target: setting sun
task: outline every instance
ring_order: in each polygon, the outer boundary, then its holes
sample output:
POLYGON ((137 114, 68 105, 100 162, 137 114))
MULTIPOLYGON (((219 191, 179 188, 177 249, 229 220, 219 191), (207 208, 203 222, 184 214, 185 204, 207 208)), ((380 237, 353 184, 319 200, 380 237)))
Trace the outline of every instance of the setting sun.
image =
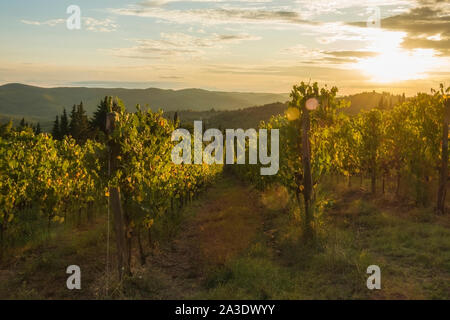
POLYGON ((383 52, 376 56, 360 60, 356 65, 359 70, 370 77, 372 81, 377 82, 384 83, 400 81, 423 79, 427 77, 427 72, 439 66, 438 59, 435 55, 434 50, 430 49, 418 49, 411 51, 396 49, 391 49, 388 51, 383 52))

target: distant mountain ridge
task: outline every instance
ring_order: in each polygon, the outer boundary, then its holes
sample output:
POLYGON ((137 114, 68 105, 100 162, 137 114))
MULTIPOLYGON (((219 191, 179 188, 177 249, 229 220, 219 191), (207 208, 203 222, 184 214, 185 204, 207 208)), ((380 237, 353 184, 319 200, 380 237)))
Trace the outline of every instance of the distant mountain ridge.
MULTIPOLYGON (((143 89, 117 89, 77 87, 71 88, 43 88, 18 84, 0 85, 0 124, 12 119, 17 125, 23 117, 30 123, 40 122, 42 130, 50 130, 56 115, 60 115, 64 106, 69 113, 72 106, 82 100, 88 113, 92 114, 100 100, 106 96, 117 96, 123 100, 130 111, 134 111, 135 105, 139 103, 144 107, 148 103, 152 110, 163 109, 171 119, 177 110, 180 118, 184 123, 191 123, 195 120, 203 120, 206 126, 228 128, 240 127, 245 128, 256 127, 262 120, 267 121, 271 116, 284 113, 286 106, 285 102, 289 100, 289 94, 249 93, 210 91, 200 89, 168 90, 155 88, 143 89)), ((376 107, 384 109, 389 109, 405 99, 400 95, 392 95, 386 92, 380 93, 372 91, 342 97, 338 97, 351 102, 351 107, 343 111, 351 116, 363 110, 368 110, 376 107)))
POLYGON ((201 89, 186 89, 178 90, 151 88, 143 89, 101 88, 69 87, 45 88, 15 83, 0 86, 0 115, 13 118, 25 117, 31 120, 42 121, 51 120, 65 108, 69 111, 73 105, 82 101, 89 115, 93 113, 101 99, 107 96, 118 96, 132 112, 138 103, 144 108, 147 104, 153 110, 163 109, 165 111, 188 110, 199 111, 212 110, 233 110, 276 102, 286 102, 289 98, 289 94, 257 93, 231 92, 210 91, 201 89))

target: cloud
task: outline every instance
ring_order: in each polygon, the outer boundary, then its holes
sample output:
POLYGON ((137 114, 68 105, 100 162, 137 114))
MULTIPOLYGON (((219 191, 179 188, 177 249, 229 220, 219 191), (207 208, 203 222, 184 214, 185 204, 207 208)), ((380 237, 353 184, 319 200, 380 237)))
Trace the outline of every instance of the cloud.
POLYGON ((51 19, 53 20, 41 21, 35 21, 25 20, 21 20, 21 22, 25 24, 38 26, 47 25, 53 27, 59 24, 61 24, 65 23, 66 20, 64 19, 51 19))
MULTIPOLYGON (((104 19, 98 19, 90 17, 82 17, 81 19, 82 23, 82 27, 89 31, 98 32, 112 32, 117 30, 118 26, 113 20, 108 18, 104 19)), ((47 26, 54 27, 58 25, 66 24, 66 19, 50 19, 52 20, 41 21, 21 20, 22 23, 30 25, 39 26, 47 26)))
POLYGON ((411 7, 415 5, 416 0, 368 0, 364 1, 356 0, 296 0, 295 2, 299 7, 302 12, 308 17, 317 16, 325 14, 341 14, 343 10, 350 9, 354 10, 356 8, 385 7, 386 6, 402 6, 411 7))
MULTIPOLYGON (((444 55, 450 55, 450 3, 442 0, 420 0, 418 6, 400 14, 385 18, 381 20, 381 28, 393 31, 405 32, 402 45, 406 49, 434 49, 444 55)), ((351 23, 353 25, 362 27, 367 24, 364 22, 351 23)))
POLYGON ((205 37, 198 37, 182 33, 162 33, 161 38, 157 40, 153 39, 137 39, 133 40, 137 45, 127 48, 120 48, 106 51, 116 56, 121 57, 140 59, 148 59, 177 58, 188 59, 194 57, 198 57, 204 54, 206 49, 220 48, 226 45, 239 43, 243 41, 255 41, 261 38, 246 34, 215 34, 205 37))
POLYGON ((265 8, 255 8, 225 7, 207 8, 180 10, 176 9, 171 10, 159 7, 145 5, 141 3, 136 5, 130 5, 124 8, 112 8, 108 11, 118 15, 146 17, 164 20, 169 22, 185 24, 196 23, 206 25, 233 24, 241 24, 245 23, 250 24, 293 24, 297 25, 302 24, 313 24, 313 22, 302 19, 300 13, 296 11, 276 8, 269 9, 265 8))
POLYGON ((347 51, 343 50, 345 51, 326 51, 325 53, 332 56, 336 57, 351 58, 363 58, 372 57, 377 55, 380 53, 368 51, 347 51))
POLYGON ((117 30, 118 26, 113 20, 108 18, 101 20, 89 17, 84 17, 86 18, 82 18, 82 20, 87 30, 97 32, 113 32, 117 30))
POLYGON ((447 37, 445 41, 441 40, 433 40, 418 38, 410 37, 406 37, 402 43, 402 47, 403 47, 407 49, 416 49, 420 48, 425 49, 433 49, 437 51, 442 55, 450 56, 450 44, 448 39, 447 37))
POLYGON ((383 19, 382 22, 382 27, 394 30, 399 30, 408 32, 408 34, 416 36, 423 34, 434 34, 438 33, 450 35, 450 11, 445 11, 439 8, 425 7, 418 7, 420 8, 415 8, 406 13, 399 15, 383 19))
POLYGON ((356 75, 354 71, 343 68, 341 69, 327 66, 309 65, 296 64, 291 62, 279 63, 281 62, 266 62, 268 63, 257 65, 239 66, 223 64, 214 64, 205 66, 204 69, 209 73, 213 73, 221 75, 240 75, 245 76, 249 75, 261 77, 289 77, 306 79, 314 79, 321 82, 334 82, 337 78, 341 81, 360 81, 365 78, 361 75, 356 75))
POLYGON ((273 1, 271 0, 145 0, 147 1, 142 1, 137 4, 140 5, 144 7, 159 7, 172 3, 188 3, 186 2, 195 3, 228 3, 233 2, 254 3, 269 3, 273 1))
POLYGON ((281 50, 280 53, 296 57, 301 60, 301 64, 306 66, 311 64, 316 65, 331 66, 336 67, 343 64, 354 63, 361 59, 378 56, 379 54, 378 52, 358 50, 353 50, 330 51, 315 49, 311 49, 307 48, 302 45, 297 45, 292 47, 286 48, 281 50))

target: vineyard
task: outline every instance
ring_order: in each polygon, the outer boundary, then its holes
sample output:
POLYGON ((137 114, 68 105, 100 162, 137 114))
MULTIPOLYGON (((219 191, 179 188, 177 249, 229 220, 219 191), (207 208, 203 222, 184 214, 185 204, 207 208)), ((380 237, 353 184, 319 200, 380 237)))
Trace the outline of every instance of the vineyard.
MULTIPOLYGON (((127 113, 120 101, 114 103, 110 100, 115 124, 115 128, 108 136, 104 135, 101 142, 89 140, 81 146, 72 138, 67 136, 61 141, 56 140, 47 134, 36 135, 29 130, 8 133, 0 138, 0 188, 1 192, 0 204, 3 209, 0 214, 1 258, 9 246, 14 246, 16 239, 32 236, 45 226, 48 233, 53 225, 64 224, 68 220, 81 221, 83 214, 89 219, 95 207, 106 209, 111 189, 120 191, 121 211, 123 209, 124 231, 127 241, 136 236, 141 247, 141 233, 145 232, 151 242, 151 226, 158 217, 183 206, 204 188, 213 182, 215 175, 221 171, 221 166, 178 166, 171 163, 170 156, 174 144, 171 140, 171 135, 176 124, 162 117, 162 113, 143 112, 139 110, 135 113, 127 113)), ((132 248, 127 245, 128 258, 132 248)), ((126 264, 129 273, 129 260, 126 264)))
MULTIPOLYGON (((8 268, 33 243, 42 242, 44 250, 61 234, 74 232, 83 226, 95 230, 99 224, 103 227, 101 239, 115 243, 112 252, 117 270, 110 270, 108 265, 112 259, 108 256, 103 270, 120 281, 136 281, 135 274, 142 275, 142 268, 156 268, 168 256, 160 253, 173 235, 162 236, 161 225, 177 221, 182 231, 184 222, 194 235, 181 237, 185 244, 179 249, 203 252, 209 258, 213 249, 223 254, 207 267, 214 269, 206 281, 214 290, 200 293, 198 297, 245 298, 239 284, 229 273, 237 277, 242 270, 235 270, 239 264, 246 272, 263 277, 277 275, 281 288, 271 288, 266 280, 248 285, 257 287, 258 295, 249 298, 290 298, 317 297, 312 292, 302 295, 289 286, 285 269, 261 258, 264 254, 258 244, 253 244, 249 258, 231 261, 252 245, 253 237, 268 237, 267 250, 293 263, 300 251, 304 250, 304 258, 315 261, 329 249, 329 240, 339 222, 329 220, 343 207, 354 205, 354 195, 344 195, 343 191, 348 190, 368 201, 394 201, 402 211, 424 210, 431 213, 429 224, 438 255, 449 248, 447 183, 448 177, 448 125, 450 118, 450 88, 441 87, 430 94, 421 93, 388 109, 378 108, 352 115, 345 113, 350 104, 337 98, 338 89, 303 83, 293 88, 289 105, 285 113, 260 124, 261 129, 280 129, 280 168, 276 176, 260 176, 260 165, 175 165, 171 160, 171 153, 176 143, 171 138, 173 131, 181 126, 179 120, 166 118, 162 112, 142 111, 139 105, 135 112, 127 112, 121 100, 109 98, 104 101, 108 109, 103 115, 101 127, 92 138, 81 141, 68 135, 56 139, 50 134, 2 127, 0 131, 0 268, 8 268), (211 211, 199 214, 198 220, 179 220, 203 202, 211 211), (207 198, 209 188, 216 188, 215 201, 207 198), (188 243, 193 239, 204 242, 196 247, 188 243), (221 229, 215 229, 213 220, 220 222, 221 229), (201 235, 209 230, 217 230, 206 237, 201 235), (432 225, 436 218, 443 226, 432 225), (259 200, 264 210, 255 205, 259 200), (238 190, 231 198, 226 195, 238 190)), ((448 254, 432 262, 442 280, 450 278, 448 254)), ((348 271, 347 277, 361 278, 362 258, 358 251, 357 274, 353 263, 342 268, 348 271)), ((358 202, 356 215, 363 215, 369 205, 358 202)), ((359 238, 362 231, 346 230, 349 238, 359 238)), ((352 288, 347 297, 361 297, 360 289, 352 288)), ((398 227, 390 219, 384 230, 398 227)), ((333 266, 339 265, 337 253, 333 251, 333 266)), ((182 263, 191 264, 198 258, 184 259, 182 263)), ((350 244, 345 250, 353 250, 357 250, 350 244)), ((345 261, 354 259, 344 255, 345 261)))
POLYGON ((351 118, 341 111, 349 107, 345 101, 336 101, 337 87, 319 89, 317 82, 312 85, 303 83, 294 87, 291 96, 292 100, 286 114, 274 117, 267 123, 262 124, 263 128, 281 130, 280 170, 277 176, 267 178, 261 177, 257 166, 236 167, 237 173, 247 180, 252 181, 259 187, 263 189, 274 182, 284 186, 297 201, 303 216, 305 237, 312 237, 314 229, 319 229, 314 224, 314 218, 327 204, 327 197, 314 199, 320 193, 321 181, 326 176, 345 177, 351 187, 352 177, 359 176, 361 187, 364 177, 370 177, 370 190, 372 194, 377 194, 377 188, 381 183, 380 193, 394 193, 396 197, 412 200, 416 206, 429 206, 434 196, 437 215, 445 213, 446 182, 448 178, 448 126, 450 115, 450 100, 448 96, 450 89, 442 87, 431 94, 420 94, 397 106, 390 110, 375 109, 362 112, 351 118), (311 112, 305 106, 310 98, 318 102, 318 108, 311 112), (402 182, 408 185, 403 194, 400 193, 402 182))

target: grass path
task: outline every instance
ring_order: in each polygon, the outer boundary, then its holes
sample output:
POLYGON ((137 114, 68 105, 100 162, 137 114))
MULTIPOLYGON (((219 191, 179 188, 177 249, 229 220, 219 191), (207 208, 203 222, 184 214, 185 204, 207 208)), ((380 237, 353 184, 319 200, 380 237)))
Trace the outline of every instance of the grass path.
POLYGON ((147 272, 156 273, 160 283, 157 298, 174 299, 181 299, 194 297, 203 291, 207 274, 222 266, 245 251, 261 231, 263 226, 260 201, 257 194, 252 191, 251 187, 241 185, 231 178, 225 178, 209 190, 187 208, 188 219, 183 224, 175 238, 168 244, 149 258, 147 272))

